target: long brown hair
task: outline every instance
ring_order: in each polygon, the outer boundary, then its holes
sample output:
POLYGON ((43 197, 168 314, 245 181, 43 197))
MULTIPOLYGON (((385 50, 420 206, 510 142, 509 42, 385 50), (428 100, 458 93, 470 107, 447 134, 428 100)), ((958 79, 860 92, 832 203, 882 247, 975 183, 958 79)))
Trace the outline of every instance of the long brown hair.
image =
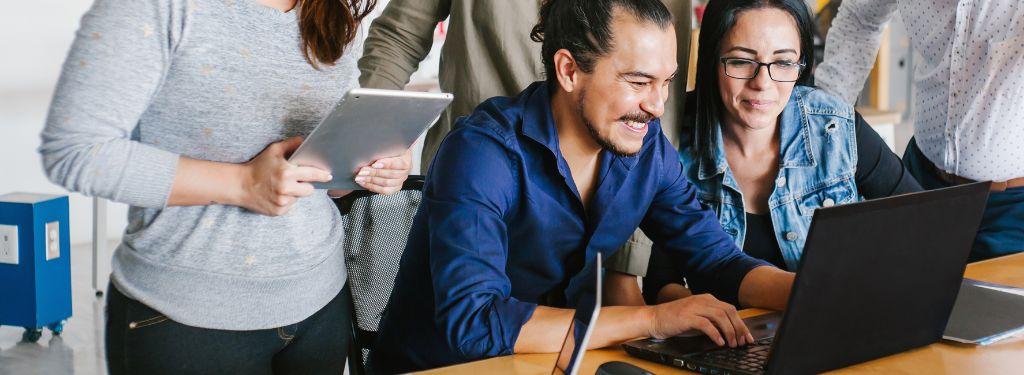
POLYGON ((354 40, 361 20, 369 14, 376 5, 376 0, 300 0, 299 12, 299 29, 302 40, 301 44, 305 59, 315 68, 320 64, 333 65, 342 55, 348 44, 354 40))

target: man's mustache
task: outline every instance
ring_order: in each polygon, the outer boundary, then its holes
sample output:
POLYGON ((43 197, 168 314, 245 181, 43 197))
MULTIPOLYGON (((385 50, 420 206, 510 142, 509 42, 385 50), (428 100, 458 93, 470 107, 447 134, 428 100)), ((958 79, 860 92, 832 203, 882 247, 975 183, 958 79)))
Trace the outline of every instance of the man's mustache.
POLYGON ((630 121, 634 122, 647 123, 653 120, 654 116, 644 112, 633 112, 625 115, 619 118, 619 121, 627 122, 630 121))

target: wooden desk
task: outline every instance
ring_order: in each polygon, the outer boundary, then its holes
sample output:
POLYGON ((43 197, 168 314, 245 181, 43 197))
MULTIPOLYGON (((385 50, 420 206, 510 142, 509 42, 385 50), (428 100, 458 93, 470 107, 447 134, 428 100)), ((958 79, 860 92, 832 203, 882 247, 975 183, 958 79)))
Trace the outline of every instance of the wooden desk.
MULTIPOLYGON (((982 347, 943 342, 844 368, 831 373, 925 374, 964 373, 981 374, 1024 374, 1024 337, 1016 337, 982 347)), ((432 370, 424 373, 451 374, 482 374, 503 373, 526 374, 550 374, 556 354, 528 354, 500 357, 432 370)), ((1024 287, 1024 253, 974 263, 968 266, 965 276, 984 281, 1024 287)), ((614 360, 631 362, 657 374, 668 373, 685 373, 680 369, 638 359, 628 356, 621 348, 612 348, 587 351, 580 374, 594 374, 601 363, 614 360)), ((743 317, 758 315, 767 311, 756 309, 748 309, 740 312, 743 317)))

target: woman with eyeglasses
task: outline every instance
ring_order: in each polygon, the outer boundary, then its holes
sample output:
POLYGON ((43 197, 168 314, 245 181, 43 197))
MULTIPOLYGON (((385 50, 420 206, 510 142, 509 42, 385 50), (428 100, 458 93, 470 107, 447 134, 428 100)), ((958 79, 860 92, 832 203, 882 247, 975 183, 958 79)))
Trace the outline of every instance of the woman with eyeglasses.
MULTIPOLYGON (((699 200, 716 212, 723 228, 745 252, 789 271, 796 271, 814 209, 916 191, 922 189, 878 135, 850 105, 812 86, 812 19, 803 0, 711 0, 706 8, 700 34, 695 91, 690 93, 684 115, 680 155, 687 177, 698 188, 699 200)), ((668 266, 673 263, 660 260, 666 256, 655 248, 644 284, 644 298, 649 303, 681 297, 690 293, 681 285, 683 275, 668 266)), ((696 293, 702 290, 702 280, 687 279, 696 293)), ((621 283, 636 285, 634 278, 621 283)), ((624 278, 622 273, 610 277, 624 278)))

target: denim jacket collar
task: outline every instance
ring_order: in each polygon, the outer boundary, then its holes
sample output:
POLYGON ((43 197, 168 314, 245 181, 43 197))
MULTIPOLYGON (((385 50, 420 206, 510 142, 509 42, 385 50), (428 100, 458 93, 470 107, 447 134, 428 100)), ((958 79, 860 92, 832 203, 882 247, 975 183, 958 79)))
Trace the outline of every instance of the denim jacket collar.
MULTIPOLYGON (((806 107, 802 95, 802 90, 795 88, 779 119, 779 123, 798 123, 799 127, 780 127, 780 142, 781 168, 804 167, 813 167, 817 165, 811 150, 811 137, 806 107)), ((726 172, 728 165, 725 154, 722 131, 720 124, 716 129, 716 144, 709 158, 700 158, 699 163, 699 176, 700 180, 706 180, 726 172)))
MULTIPOLYGON (((857 159, 855 117, 853 107, 839 99, 813 87, 797 86, 780 118, 780 166, 768 204, 775 237, 787 269, 796 270, 814 211, 819 208, 862 200, 857 188, 855 178, 857 159)), ((746 212, 743 195, 726 161, 720 130, 717 145, 703 161, 687 150, 680 150, 680 159, 687 168, 687 176, 700 190, 699 199, 715 211, 723 228, 732 236, 737 246, 744 247, 747 231, 746 212)))

